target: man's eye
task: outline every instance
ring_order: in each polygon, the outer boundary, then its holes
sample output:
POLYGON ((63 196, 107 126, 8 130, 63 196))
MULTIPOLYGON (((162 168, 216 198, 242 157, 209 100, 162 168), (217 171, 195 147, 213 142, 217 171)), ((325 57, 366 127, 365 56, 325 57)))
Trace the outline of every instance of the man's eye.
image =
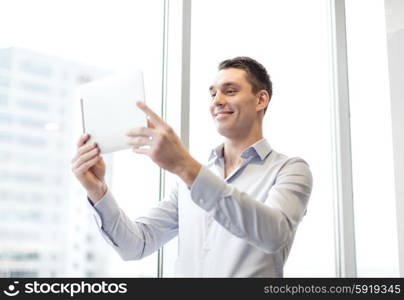
POLYGON ((227 89, 226 94, 233 94, 237 91, 233 90, 228 90, 227 89))
POLYGON ((214 98, 216 95, 216 93, 211 93, 211 97, 214 98))

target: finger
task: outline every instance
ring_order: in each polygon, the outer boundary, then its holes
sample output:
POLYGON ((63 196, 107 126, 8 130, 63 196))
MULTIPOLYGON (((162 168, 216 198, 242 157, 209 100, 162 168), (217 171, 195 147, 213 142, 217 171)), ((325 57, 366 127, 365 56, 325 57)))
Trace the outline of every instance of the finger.
POLYGON ((150 119, 147 119, 147 122, 148 128, 156 128, 156 127, 150 119))
POLYGON ((153 111, 143 102, 139 101, 136 103, 139 108, 148 115, 155 125, 165 127, 166 125, 166 124, 163 119, 162 119, 153 111))
POLYGON ((142 127, 136 127, 138 128, 133 128, 129 130, 126 134, 128 136, 145 136, 149 137, 150 136, 154 136, 155 132, 152 128, 142 127))
POLYGON ((80 156, 73 164, 73 169, 78 169, 82 164, 91 159, 99 153, 99 149, 97 148, 96 148, 91 151, 87 152, 87 153, 80 156))
POLYGON ((133 152, 140 154, 148 155, 149 157, 150 149, 144 148, 133 148, 133 152))
POLYGON ((93 148, 97 147, 97 144, 95 143, 91 143, 93 144, 90 144, 79 147, 77 151, 75 156, 74 157, 71 161, 71 163, 73 163, 78 159, 85 153, 92 150, 93 148))
POLYGON ((99 155, 98 154, 99 158, 99 159, 97 163, 97 164, 104 165, 105 165, 105 163, 102 155, 101 154, 100 152, 99 155))
POLYGON ((89 139, 90 135, 88 134, 83 134, 79 139, 77 143, 78 148, 79 147, 85 144, 85 142, 89 139))
POLYGON ((100 158, 98 155, 93 158, 87 161, 81 165, 80 166, 77 170, 77 173, 82 174, 84 174, 86 172, 98 162, 100 158))
POLYGON ((87 145, 85 145, 83 146, 78 149, 77 152, 79 155, 79 156, 84 154, 90 151, 95 148, 98 148, 97 144, 95 142, 87 145))
POLYGON ((148 137, 140 136, 142 137, 136 137, 128 139, 127 144, 132 146, 135 147, 139 147, 149 145, 151 145, 152 140, 148 137))
POLYGON ((72 164, 72 169, 78 169, 80 166, 81 165, 90 159, 99 154, 99 149, 97 148, 91 151, 84 154, 78 157, 72 164))

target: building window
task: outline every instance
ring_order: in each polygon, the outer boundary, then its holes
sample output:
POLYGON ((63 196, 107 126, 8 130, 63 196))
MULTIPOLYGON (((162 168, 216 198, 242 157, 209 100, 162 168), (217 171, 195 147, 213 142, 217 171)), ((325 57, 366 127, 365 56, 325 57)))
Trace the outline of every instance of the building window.
POLYGON ((38 273, 37 271, 29 270, 24 270, 14 271, 15 270, 8 272, 8 277, 15 278, 33 277, 38 277, 38 273))
POLYGON ((11 124, 13 121, 13 116, 11 114, 5 113, 0 112, 0 125, 1 123, 6 124, 11 124))
POLYGON ((30 93, 44 95, 49 95, 50 91, 50 90, 49 86, 44 85, 30 82, 27 82, 25 81, 20 83, 19 87, 25 91, 25 92, 30 93))
POLYGON ((6 95, 2 94, 0 94, 0 106, 4 106, 8 104, 8 97, 6 95))
POLYGON ((34 76, 49 77, 51 76, 51 66, 49 65, 49 61, 47 64, 46 62, 30 61, 26 60, 28 61, 25 61, 21 62, 20 66, 20 70, 27 73, 34 75, 34 76))
POLYGON ((10 86, 10 78, 7 77, 3 75, 0 75, 0 87, 4 87, 6 88, 10 86))
POLYGON ((45 127, 46 121, 42 120, 35 119, 31 118, 19 118, 18 121, 19 125, 25 127, 39 129, 43 130, 45 127))
POLYGON ((21 98, 17 100, 16 103, 19 107, 30 110, 45 112, 49 110, 49 103, 44 102, 35 100, 25 99, 21 99, 21 98))
POLYGON ((6 49, 0 52, 0 70, 3 69, 10 69, 11 65, 11 54, 9 49, 6 49))

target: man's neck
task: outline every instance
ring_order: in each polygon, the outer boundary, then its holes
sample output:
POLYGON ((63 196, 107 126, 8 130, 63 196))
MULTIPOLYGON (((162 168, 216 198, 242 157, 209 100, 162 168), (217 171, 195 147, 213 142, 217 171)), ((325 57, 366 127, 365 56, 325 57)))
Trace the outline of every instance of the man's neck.
POLYGON ((253 135, 243 139, 226 139, 224 143, 223 153, 225 165, 225 174, 226 176, 241 163, 241 153, 247 148, 258 141, 263 138, 262 134, 260 132, 259 134, 253 135))

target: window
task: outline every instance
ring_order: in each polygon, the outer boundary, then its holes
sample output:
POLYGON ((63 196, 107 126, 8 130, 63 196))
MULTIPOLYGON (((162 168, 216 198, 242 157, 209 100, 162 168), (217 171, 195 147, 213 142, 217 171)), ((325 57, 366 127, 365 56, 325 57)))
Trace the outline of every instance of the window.
MULTIPOLYGON (((9 276, 80 276, 133 277, 142 276, 153 277, 157 275, 157 253, 142 261, 126 262, 103 240, 89 211, 85 193, 70 171, 70 161, 74 154, 76 142, 81 133, 80 117, 73 96, 76 85, 116 72, 139 68, 144 71, 147 102, 155 111, 160 112, 163 27, 163 1, 77 1, 62 1, 40 0, 36 2, 17 0, 7 0, 0 2, 0 108, 7 103, 7 111, 0 111, 0 148, 4 154, 0 158, 2 162, 7 158, 7 164, 0 163, 1 194, 12 208, 24 200, 26 204, 34 201, 32 194, 44 200, 36 206, 45 206, 49 209, 42 211, 32 207, 32 215, 22 215, 11 209, 7 212, 7 221, 0 219, 0 232, 8 232, 0 244, 0 254, 8 242, 12 243, 19 235, 37 235, 42 237, 31 242, 41 250, 40 257, 48 257, 53 253, 56 258, 43 265, 39 264, 20 269, 17 259, 4 260, 0 257, 0 273, 9 276), (51 221, 56 235, 66 237, 55 243, 48 229, 51 221), (72 213, 59 214, 59 218, 45 217, 46 211, 52 212, 62 210, 72 213), (93 252, 86 252, 86 236, 91 236, 93 252), (80 228, 76 235, 70 235, 76 226, 80 228), (7 191, 2 185, 7 182, 7 191), (92 22, 87 22, 90 14, 92 22), (31 30, 26 30, 28 23, 31 30), (74 244, 80 245, 76 250, 74 244)), ((124 210, 133 219, 158 201, 159 182, 158 169, 146 157, 138 156, 129 150, 106 156, 109 187, 124 210)), ((28 244, 20 243, 19 249, 8 249, 9 253, 31 253, 28 244)))
POLYGON ((266 66, 274 84, 274 94, 265 117, 264 126, 264 135, 275 150, 290 156, 300 156, 309 163, 314 179, 313 189, 307 213, 299 227, 285 269, 285 277, 330 277, 335 276, 334 262, 333 211, 330 129, 330 78, 328 44, 328 13, 326 1, 301 1, 297 0, 275 1, 232 1, 196 1, 192 2, 191 81, 190 150, 202 162, 206 162, 211 148, 221 142, 208 111, 210 97, 208 89, 214 79, 219 61, 237 56, 251 56, 266 66), (206 132, 212 133, 208 138, 206 132), (208 15, 209 22, 205 22, 208 15))
POLYGON ((24 118, 20 117, 18 121, 19 125, 23 127, 27 127, 32 129, 37 128, 43 130, 46 122, 44 120, 28 118, 24 118))
POLYGON ((0 94, 0 106, 4 106, 8 104, 8 99, 6 95, 2 94, 0 94))
MULTIPOLYGON (((79 106, 72 93, 78 85, 117 72, 140 68, 144 71, 146 101, 156 113, 164 112, 170 125, 188 135, 191 154, 201 162, 206 162, 211 149, 221 142, 208 111, 210 97, 208 89, 222 60, 238 56, 252 56, 267 68, 273 82, 274 94, 264 120, 264 135, 275 150, 289 156, 300 156, 309 163, 315 179, 307 213, 299 227, 284 270, 285 277, 335 277, 339 260, 334 231, 334 208, 333 157, 332 105, 334 82, 332 61, 329 1, 307 0, 220 0, 192 1, 190 78, 176 63, 183 58, 182 36, 165 36, 167 27, 182 27, 182 7, 175 1, 124 0, 120 1, 38 0, 5 0, 0 2, 0 200, 4 208, 0 215, 0 277, 67 277, 71 276, 108 277, 155 277, 162 266, 156 253, 140 261, 123 261, 100 235, 88 206, 85 193, 69 169, 76 142, 81 133, 79 106), (190 82, 190 124, 177 112, 189 103, 179 103, 189 78, 190 82), (27 23, 36 35, 29 34, 26 29, 27 23), (171 18, 164 18, 168 6, 171 18), (19 247, 6 247, 15 244, 19 247)), ((400 203, 394 187, 394 170, 393 150, 401 156, 393 142, 391 110, 401 120, 402 96, 397 96, 398 106, 390 106, 388 56, 386 45, 391 46, 391 33, 385 27, 385 16, 393 13, 392 7, 385 10, 383 4, 395 0, 375 1, 346 1, 347 31, 354 212, 355 224, 348 229, 355 232, 357 276, 398 276, 397 222, 404 223, 396 215, 400 203)), ((122 208, 132 220, 157 203, 161 192, 178 180, 169 174, 164 175, 148 158, 127 150, 104 156, 107 166, 107 183, 122 208)), ((176 239, 164 251, 164 276, 173 276, 176 254, 176 239)), ((402 64, 395 64, 398 86, 402 86, 402 64)), ((402 16, 398 15, 396 25, 403 35, 402 16)), ((400 134, 402 126, 396 125, 400 134)))
POLYGON ((20 99, 19 99, 16 101, 17 105, 23 108, 30 110, 45 111, 49 110, 49 104, 47 103, 41 102, 40 100, 22 99, 24 98, 20 99))
POLYGON ((9 78, 5 76, 0 74, 0 87, 9 87, 10 83, 10 79, 9 78))
POLYGON ((19 84, 19 85, 21 89, 30 94, 38 94, 44 96, 42 95, 47 95, 50 93, 50 89, 48 86, 41 84, 34 83, 26 81, 24 81, 19 84))
POLYGON ((51 75, 51 68, 49 64, 47 63, 43 63, 36 61, 30 61, 26 60, 28 61, 22 61, 20 65, 20 70, 27 73, 31 74, 35 76, 38 75, 44 77, 50 77, 51 75))
POLYGON ((3 123, 12 123, 13 119, 13 117, 9 114, 5 113, 1 113, 0 111, 0 124, 3 123))
POLYGON ((3 68, 3 70, 6 70, 10 68, 12 60, 12 57, 10 51, 6 50, 0 53, 0 72, 3 68))
POLYGON ((392 277, 399 276, 396 206, 394 179, 394 171, 390 90, 389 82, 386 22, 386 15, 384 7, 384 1, 373 1, 359 0, 357 1, 346 1, 348 56, 351 126, 353 184, 357 272, 359 277, 392 277))
POLYGON ((2 142, 1 146, 2 145, 6 144, 4 143, 9 143, 11 140, 11 136, 8 132, 0 131, 0 142, 2 142))

